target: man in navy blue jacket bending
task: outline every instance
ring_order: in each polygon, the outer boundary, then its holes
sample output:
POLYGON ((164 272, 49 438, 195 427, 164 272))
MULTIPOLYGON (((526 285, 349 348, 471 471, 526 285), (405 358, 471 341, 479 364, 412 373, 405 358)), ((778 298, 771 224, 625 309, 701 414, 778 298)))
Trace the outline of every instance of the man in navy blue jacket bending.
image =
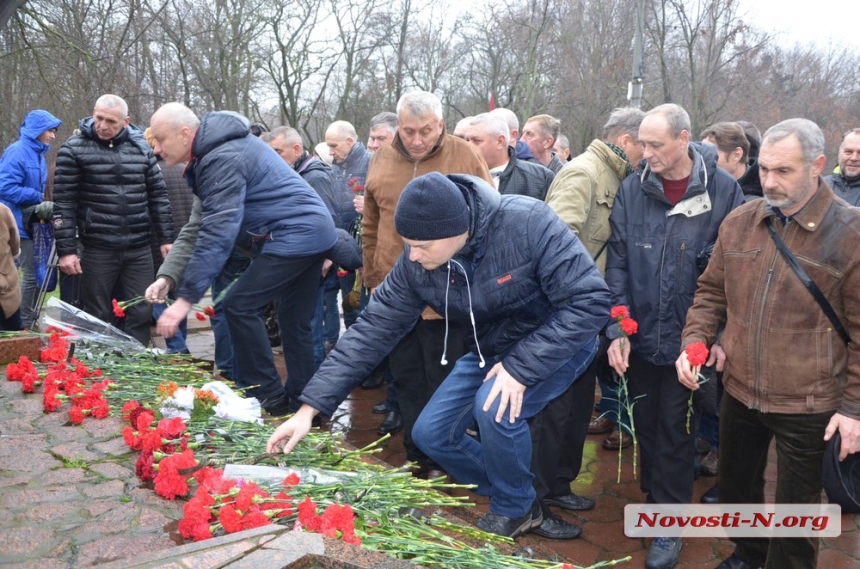
POLYGON ((252 388, 247 392, 260 400, 265 410, 276 416, 298 409, 298 397, 314 370, 313 349, 310 329, 324 257, 338 240, 332 217, 318 194, 263 141, 249 134, 248 119, 234 112, 209 112, 200 119, 188 108, 178 103, 167 103, 151 117, 151 129, 156 151, 168 166, 187 161, 185 177, 202 206, 199 227, 189 259, 175 293, 177 300, 159 317, 158 332, 165 336, 174 334, 177 324, 187 316, 192 304, 198 302, 236 250, 252 259, 250 266, 230 285, 218 307, 226 315, 241 384, 252 388), (276 370, 262 315, 263 308, 276 299, 291 319, 284 319, 281 330, 288 376, 286 390, 276 370))
POLYGON ((597 346, 597 333, 608 321, 610 293, 587 251, 546 203, 522 196, 501 196, 487 182, 470 176, 429 173, 410 182, 401 194, 394 217, 395 227, 407 246, 390 273, 376 290, 366 310, 341 339, 299 397, 304 404, 293 418, 281 425, 269 440, 267 450, 289 453, 310 428, 314 415, 330 413, 413 326, 428 305, 448 322, 472 327, 471 351, 462 357, 426 406, 413 429, 413 440, 424 452, 461 483, 475 484, 477 493, 491 496, 490 510, 476 525, 487 532, 513 537, 541 526, 543 517, 530 470, 532 446, 527 421, 568 388, 593 360, 597 346), (464 433, 475 421, 480 428, 480 442, 464 433))

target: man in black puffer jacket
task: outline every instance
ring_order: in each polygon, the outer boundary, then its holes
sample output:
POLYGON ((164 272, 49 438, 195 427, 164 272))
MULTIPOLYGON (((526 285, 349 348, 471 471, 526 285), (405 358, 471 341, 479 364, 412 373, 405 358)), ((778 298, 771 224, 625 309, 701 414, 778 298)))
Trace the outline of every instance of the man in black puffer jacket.
POLYGON ((279 427, 268 442, 269 453, 285 445, 286 453, 309 431, 312 417, 320 412, 331 414, 348 394, 415 324, 426 306, 471 331, 470 352, 460 358, 419 416, 411 434, 417 446, 461 483, 475 484, 477 493, 491 496, 490 511, 476 524, 483 530, 511 537, 540 527, 543 517, 530 470, 532 444, 527 421, 568 388, 587 367, 597 351, 597 334, 609 318, 609 292, 589 254, 563 221, 543 202, 521 196, 500 196, 486 181, 470 176, 433 173, 416 178, 403 189, 394 216, 395 227, 407 246, 356 323, 345 334, 301 394, 302 405, 295 417, 279 427), (481 442, 465 434, 474 419, 479 425, 481 442))
MULTIPOLYGON (((97 100, 92 117, 84 119, 79 124, 80 132, 66 141, 59 151, 54 181, 54 230, 60 269, 67 275, 82 274, 81 293, 84 310, 107 322, 112 312, 111 301, 115 286, 120 282, 125 299, 142 296, 153 275, 153 264, 150 246, 153 227, 163 256, 168 252, 174 236, 167 191, 153 153, 141 130, 130 124, 127 103, 116 95, 104 95, 97 100), (84 247, 78 258, 78 242, 84 247)), ((125 331, 146 346, 150 340, 151 305, 144 302, 126 308, 125 331)))

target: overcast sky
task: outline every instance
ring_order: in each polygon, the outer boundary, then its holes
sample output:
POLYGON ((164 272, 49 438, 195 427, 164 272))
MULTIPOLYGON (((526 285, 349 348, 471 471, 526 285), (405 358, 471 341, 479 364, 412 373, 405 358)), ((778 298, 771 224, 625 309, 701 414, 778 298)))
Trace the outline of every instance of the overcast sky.
POLYGON ((784 45, 803 44, 814 43, 822 47, 827 47, 829 42, 836 47, 848 46, 860 52, 860 26, 857 21, 860 14, 860 6, 852 0, 739 0, 739 13, 748 15, 747 22, 765 31, 776 33, 778 41, 784 45))

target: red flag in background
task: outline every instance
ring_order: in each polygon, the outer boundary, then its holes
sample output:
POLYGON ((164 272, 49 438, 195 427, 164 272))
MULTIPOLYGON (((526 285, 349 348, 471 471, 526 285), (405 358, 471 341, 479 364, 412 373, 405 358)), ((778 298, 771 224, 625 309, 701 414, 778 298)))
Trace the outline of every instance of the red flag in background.
POLYGON ((489 111, 495 110, 496 106, 495 96, 493 92, 491 92, 489 99, 489 111))

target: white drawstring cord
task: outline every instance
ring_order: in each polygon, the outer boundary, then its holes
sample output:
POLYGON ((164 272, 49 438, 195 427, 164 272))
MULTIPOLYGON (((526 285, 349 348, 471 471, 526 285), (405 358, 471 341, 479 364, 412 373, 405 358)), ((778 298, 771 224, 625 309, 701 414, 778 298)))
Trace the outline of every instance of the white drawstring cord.
MULTIPOLYGON (((469 280, 463 265, 453 259, 451 259, 448 264, 448 284, 446 288, 445 315, 446 321, 446 330, 445 339, 447 343, 447 332, 448 328, 447 319, 448 287, 450 284, 450 266, 452 262, 457 264, 460 268, 465 278, 467 286, 467 292, 469 300, 469 311, 470 319, 473 330, 473 335, 480 360, 479 367, 481 369, 485 367, 486 363, 481 352, 478 340, 475 319, 473 311, 470 286, 469 280)), ((445 355, 447 344, 443 350, 443 358, 442 365, 446 365, 445 355)))

